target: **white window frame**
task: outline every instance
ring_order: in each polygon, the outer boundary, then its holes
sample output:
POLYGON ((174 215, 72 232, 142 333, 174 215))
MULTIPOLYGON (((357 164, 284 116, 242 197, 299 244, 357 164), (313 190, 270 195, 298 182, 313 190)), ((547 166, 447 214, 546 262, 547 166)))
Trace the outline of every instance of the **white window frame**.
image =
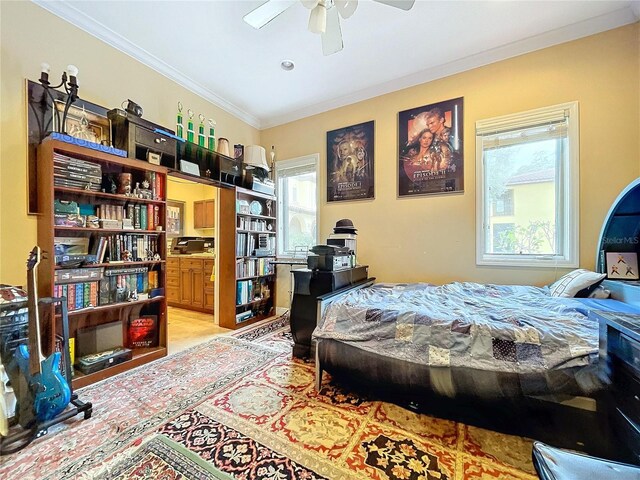
POLYGON ((579 119, 578 102, 570 102, 561 104, 480 121, 476 122, 476 265, 515 267, 563 267, 574 268, 579 266, 579 119), (557 200, 562 206, 558 208, 556 214, 560 221, 555 224, 562 224, 562 255, 511 255, 486 253, 485 230, 491 227, 485 223, 486 202, 490 201, 484 190, 484 181, 483 134, 496 133, 550 123, 559 119, 562 115, 568 118, 567 127, 568 153, 561 170, 564 177, 556 182, 556 190, 561 184, 562 195, 557 196, 557 200))
POLYGON ((287 252, 283 251, 284 243, 284 225, 285 221, 284 208, 284 199, 278 190, 279 186, 279 176, 280 172, 289 169, 313 164, 315 169, 316 177, 316 233, 315 244, 319 244, 320 214, 320 157, 319 153, 315 153, 291 159, 278 161, 275 164, 275 174, 274 176, 276 188, 277 204, 277 245, 276 254, 279 259, 293 259, 293 252, 287 252))

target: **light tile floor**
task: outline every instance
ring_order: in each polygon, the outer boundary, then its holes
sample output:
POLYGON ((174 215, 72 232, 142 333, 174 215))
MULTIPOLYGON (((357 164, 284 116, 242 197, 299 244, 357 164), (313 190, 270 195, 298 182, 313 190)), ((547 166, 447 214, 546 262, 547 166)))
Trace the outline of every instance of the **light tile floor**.
POLYGON ((209 340, 219 335, 231 332, 231 330, 220 327, 214 323, 214 315, 210 313, 204 313, 172 307, 168 307, 168 354, 173 354, 209 340))

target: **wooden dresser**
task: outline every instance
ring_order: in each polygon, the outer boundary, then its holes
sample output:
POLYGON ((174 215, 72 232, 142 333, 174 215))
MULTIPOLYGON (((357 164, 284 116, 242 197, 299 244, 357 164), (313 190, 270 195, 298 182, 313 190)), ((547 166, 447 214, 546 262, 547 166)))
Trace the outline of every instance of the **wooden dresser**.
POLYGON ((214 282, 210 281, 215 261, 211 256, 185 255, 183 256, 168 256, 167 261, 167 301, 170 306, 212 313, 214 309, 214 282))

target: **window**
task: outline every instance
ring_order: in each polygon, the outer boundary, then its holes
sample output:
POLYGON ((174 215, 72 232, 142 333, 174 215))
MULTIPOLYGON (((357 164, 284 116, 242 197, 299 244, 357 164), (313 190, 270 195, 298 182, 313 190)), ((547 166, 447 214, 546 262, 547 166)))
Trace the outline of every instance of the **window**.
POLYGON ((578 190, 579 186, 578 135, 578 104, 574 102, 476 122, 477 183, 477 265, 578 267, 578 190))
POLYGON ((319 155, 315 154, 295 159, 276 162, 275 170, 278 212, 278 257, 293 257, 297 255, 305 254, 308 248, 318 243, 317 227, 318 223, 318 191, 317 187, 318 175, 319 155))

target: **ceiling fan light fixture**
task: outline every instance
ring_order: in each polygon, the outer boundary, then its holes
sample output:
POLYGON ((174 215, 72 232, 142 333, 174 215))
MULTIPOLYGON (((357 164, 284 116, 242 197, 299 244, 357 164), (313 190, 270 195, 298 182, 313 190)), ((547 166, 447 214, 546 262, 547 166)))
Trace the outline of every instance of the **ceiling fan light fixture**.
POLYGON ((325 6, 323 3, 319 3, 311 12, 309 19, 308 29, 314 33, 324 33, 326 30, 326 23, 327 11, 325 6))
POLYGON ((295 65, 293 61, 289 60, 283 60, 281 63, 281 68, 286 71, 290 71, 294 69, 295 67, 295 65))
POLYGON ((346 19, 353 15, 356 9, 358 4, 358 0, 335 0, 335 5, 342 18, 346 19))

